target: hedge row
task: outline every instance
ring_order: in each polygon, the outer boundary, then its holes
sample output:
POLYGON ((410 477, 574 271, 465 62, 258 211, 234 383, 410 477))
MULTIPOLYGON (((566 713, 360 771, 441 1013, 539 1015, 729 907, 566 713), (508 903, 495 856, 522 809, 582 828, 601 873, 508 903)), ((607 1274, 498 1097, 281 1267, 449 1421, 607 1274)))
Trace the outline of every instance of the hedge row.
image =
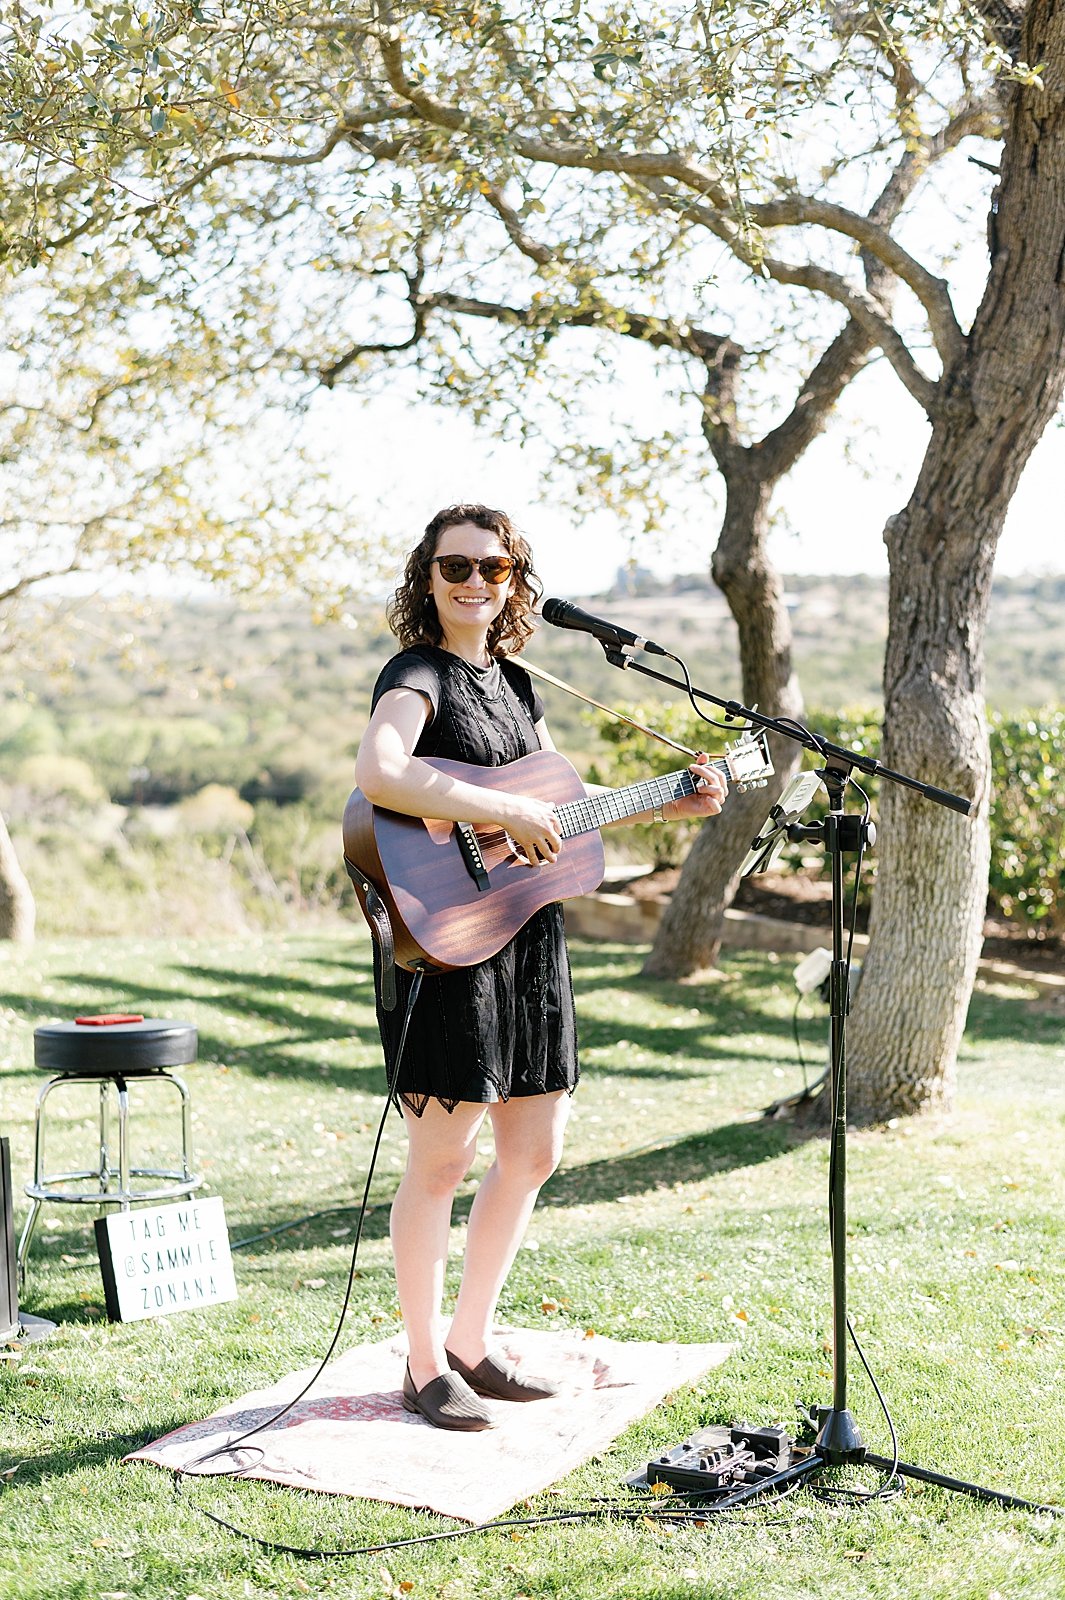
MULTIPOLYGON (((1010 716, 989 712, 992 774, 990 894, 1004 916, 1048 935, 1065 927, 1065 709, 1046 708, 1038 712, 1010 716)), ((643 776, 674 771, 682 760, 675 752, 622 724, 600 717, 597 722, 600 737, 612 747, 610 760, 588 773, 592 781, 621 785, 643 776)), ((721 751, 723 735, 708 727, 684 704, 646 703, 618 708, 691 747, 721 751)), ((879 756, 881 729, 879 710, 818 711, 808 713, 808 725, 831 741, 864 754, 879 756)), ((634 830, 640 846, 661 867, 681 860, 693 828, 682 825, 634 830)), ((807 851, 793 850, 788 864, 797 869, 807 851)), ((877 783, 862 779, 872 798, 875 812, 877 783)), ((805 763, 817 764, 809 753, 805 763)))

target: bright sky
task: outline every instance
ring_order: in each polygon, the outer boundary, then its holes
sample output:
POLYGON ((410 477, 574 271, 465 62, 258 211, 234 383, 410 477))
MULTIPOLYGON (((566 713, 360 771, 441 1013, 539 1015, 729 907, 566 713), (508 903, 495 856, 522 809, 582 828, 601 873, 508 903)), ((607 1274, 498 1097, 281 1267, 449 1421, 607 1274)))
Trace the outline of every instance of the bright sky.
MULTIPOLYGON (((343 478, 368 505, 368 522, 374 524, 373 501, 389 528, 410 529, 412 543, 431 514, 443 505, 472 499, 505 508, 528 533, 548 594, 589 594, 610 587, 618 567, 634 552, 641 563, 664 575, 707 569, 721 514, 708 494, 705 518, 693 514, 681 534, 660 549, 634 538, 608 514, 581 524, 543 496, 535 453, 491 441, 463 418, 431 406, 377 401, 367 409, 342 394, 330 398, 329 432, 335 433, 343 478)), ((779 489, 775 505, 786 513, 786 522, 772 534, 772 556, 782 571, 794 573, 887 573, 882 531, 885 519, 904 505, 922 459, 927 429, 923 415, 882 361, 862 375, 844 398, 840 416, 779 489)), ((1065 428, 1053 423, 1035 452, 1015 497, 999 554, 997 571, 1011 574, 1058 571, 1065 567, 1065 428)))

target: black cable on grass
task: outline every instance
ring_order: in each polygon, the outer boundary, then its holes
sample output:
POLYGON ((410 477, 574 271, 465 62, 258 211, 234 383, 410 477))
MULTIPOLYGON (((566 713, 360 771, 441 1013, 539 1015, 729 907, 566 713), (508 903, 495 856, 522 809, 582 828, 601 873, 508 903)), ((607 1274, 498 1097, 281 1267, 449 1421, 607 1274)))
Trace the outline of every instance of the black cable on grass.
MULTIPOLYGON (((273 1426, 293 1409, 306 1395, 318 1380, 336 1349, 346 1320, 355 1280, 356 1263, 372 1180, 387 1118, 398 1081, 398 1074, 411 1018, 419 993, 424 973, 418 969, 412 983, 395 1058, 389 1076, 388 1090, 369 1163, 353 1244, 347 1284, 339 1318, 328 1348, 310 1379, 295 1397, 262 1423, 178 1469, 175 1475, 175 1489, 179 1490, 183 1476, 237 1476, 249 1470, 251 1464, 239 1465, 230 1470, 205 1473, 193 1470, 218 1457, 231 1454, 244 1447, 245 1442, 273 1426)), ((250 1449, 262 1459, 265 1451, 253 1445, 250 1449)))
POLYGON ((363 1207, 357 1203, 326 1208, 285 1223, 243 1240, 231 1243, 231 1250, 235 1251, 267 1240, 276 1236, 295 1229, 315 1220, 334 1215, 355 1212, 359 1212, 366 1216, 372 1215, 376 1209, 387 1209, 391 1203, 387 1201, 371 1206, 363 1207))
MULTIPOLYGON (((787 1499, 801 1487, 808 1487, 820 1498, 843 1497, 863 1505, 892 1493, 899 1457, 896 1432, 890 1411, 849 1320, 848 1330, 885 1415, 892 1438, 893 1466, 888 1478, 879 1490, 869 1492, 821 1487, 796 1481, 767 1502, 750 1502, 735 1516, 725 1504, 719 1512, 713 1503, 692 1507, 691 1500, 715 1494, 727 1499, 735 1490, 685 1492, 686 1505, 630 1507, 616 1502, 591 1509, 573 1509, 535 1517, 505 1519, 347 1549, 321 1550, 293 1546, 261 1537, 204 1508, 194 1507, 218 1526, 268 1552, 292 1555, 305 1559, 322 1560, 378 1554, 499 1530, 578 1523, 598 1519, 645 1523, 651 1526, 703 1527, 712 1521, 749 1521, 751 1512, 787 1499)), ((237 1477, 251 1469, 247 1463, 228 1471, 205 1473, 193 1470, 221 1455, 230 1454, 289 1413, 312 1388, 333 1354, 345 1322, 353 1288, 357 1255, 368 1206, 368 1197, 411 1018, 423 976, 419 970, 412 985, 395 1058, 389 1076, 388 1092, 371 1155, 360 1206, 330 1208, 237 1243, 234 1248, 247 1246, 326 1215, 358 1209, 358 1218, 346 1290, 338 1323, 327 1350, 309 1382, 298 1395, 266 1421, 226 1444, 195 1459, 175 1473, 175 1492, 180 1493, 183 1477, 237 1477)), ((858 854, 846 963, 848 980, 864 848, 858 854)), ((865 818, 869 815, 869 798, 858 788, 865 801, 865 818)), ((261 1460, 264 1452, 260 1447, 251 1447, 261 1460)), ((686 665, 675 657, 689 681, 686 665)))
MULTIPOLYGON (((267 1539, 243 1529, 214 1513, 198 1507, 202 1514, 224 1529, 271 1552, 321 1560, 378 1554, 500 1530, 520 1528, 524 1529, 557 1524, 574 1524, 598 1519, 680 1526, 703 1526, 716 1514, 713 1505, 695 1508, 628 1507, 616 1504, 588 1510, 577 1508, 535 1517, 501 1519, 483 1524, 469 1525, 408 1538, 343 1549, 313 1550, 267 1539)), ((767 1504, 772 1505, 787 1498, 802 1485, 796 1484, 788 1487, 767 1504)), ((732 1517, 723 1512, 715 1519, 722 1521, 746 1521, 746 1513, 732 1517)), ((722 1490, 709 1492, 726 1494, 732 1491, 722 1490)))

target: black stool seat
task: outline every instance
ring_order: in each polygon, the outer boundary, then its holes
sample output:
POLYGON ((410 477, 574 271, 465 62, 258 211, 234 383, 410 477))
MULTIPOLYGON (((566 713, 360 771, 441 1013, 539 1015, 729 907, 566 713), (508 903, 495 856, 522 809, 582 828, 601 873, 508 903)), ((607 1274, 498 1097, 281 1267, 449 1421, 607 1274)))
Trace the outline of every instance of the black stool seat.
POLYGON ((197 1059, 198 1034, 196 1025, 180 1020, 147 1019, 137 1022, 96 1025, 70 1021, 39 1026, 34 1033, 34 1055, 37 1068, 48 1072, 97 1077, 101 1075, 142 1076, 193 1062, 197 1059))

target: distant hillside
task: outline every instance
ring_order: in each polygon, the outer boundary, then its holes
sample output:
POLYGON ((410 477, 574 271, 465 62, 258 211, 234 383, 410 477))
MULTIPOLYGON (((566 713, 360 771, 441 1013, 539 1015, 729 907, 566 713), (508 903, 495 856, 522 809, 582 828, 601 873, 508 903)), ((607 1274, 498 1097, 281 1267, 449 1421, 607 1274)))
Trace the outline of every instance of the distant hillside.
MULTIPOLYGON (((315 626, 301 608, 276 605, 258 612, 216 603, 143 606, 131 614, 82 612, 79 638, 116 641, 77 650, 62 675, 32 674, 0 706, 0 777, 11 779, 27 757, 43 753, 75 756, 88 764, 112 800, 124 805, 168 805, 212 782, 230 785, 250 802, 315 800, 332 807, 350 782, 352 759, 366 720, 374 678, 394 646, 378 609, 355 607, 348 625, 315 626)), ((875 577, 787 577, 797 667, 811 708, 868 705, 877 702, 886 624, 886 582, 875 577)), ((723 597, 703 575, 681 576, 664 585, 638 573, 633 592, 584 597, 582 604, 664 643, 686 659, 696 682, 726 697, 739 694, 736 631, 723 597)), ((995 587, 987 644, 989 701, 1005 710, 1059 700, 1065 656, 1065 578, 1000 580, 995 587)), ((586 636, 543 626, 528 656, 601 700, 642 699, 659 692, 646 681, 608 666, 598 645, 586 636)), ((557 691, 546 691, 550 720, 561 745, 575 755, 589 755, 596 742, 577 703, 557 691)))

